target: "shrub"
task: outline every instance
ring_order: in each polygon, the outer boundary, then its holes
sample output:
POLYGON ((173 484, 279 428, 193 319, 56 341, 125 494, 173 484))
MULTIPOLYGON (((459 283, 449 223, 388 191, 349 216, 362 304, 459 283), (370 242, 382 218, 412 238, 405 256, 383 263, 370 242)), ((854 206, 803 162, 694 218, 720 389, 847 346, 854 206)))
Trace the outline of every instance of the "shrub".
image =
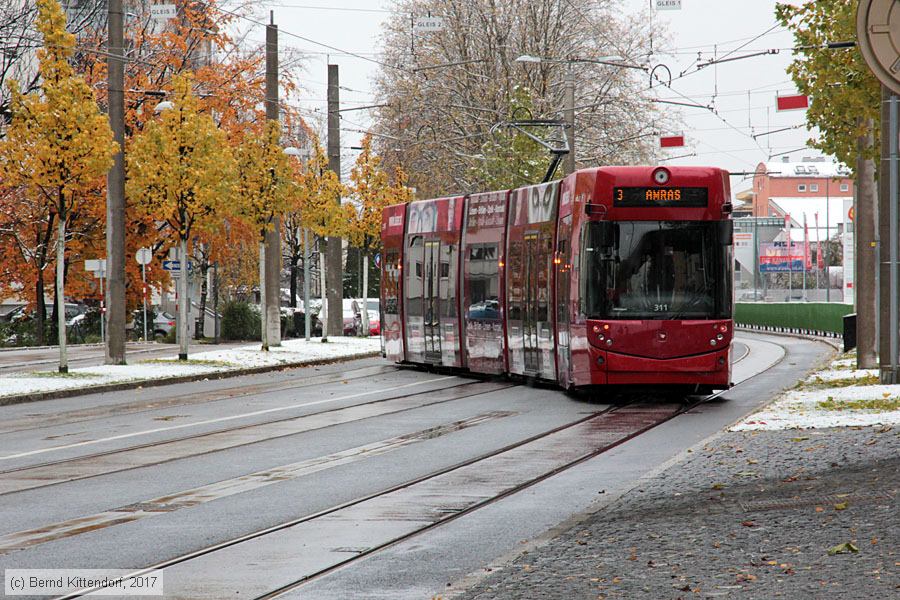
POLYGON ((234 301, 226 303, 222 311, 221 332, 222 338, 226 340, 260 340, 261 317, 257 309, 245 302, 234 301))
MULTIPOLYGON (((143 338, 143 309, 139 307, 133 314, 133 321, 132 338, 136 340, 143 338)), ((154 337, 154 325, 157 314, 153 307, 148 306, 147 311, 148 337, 151 341, 154 337)))

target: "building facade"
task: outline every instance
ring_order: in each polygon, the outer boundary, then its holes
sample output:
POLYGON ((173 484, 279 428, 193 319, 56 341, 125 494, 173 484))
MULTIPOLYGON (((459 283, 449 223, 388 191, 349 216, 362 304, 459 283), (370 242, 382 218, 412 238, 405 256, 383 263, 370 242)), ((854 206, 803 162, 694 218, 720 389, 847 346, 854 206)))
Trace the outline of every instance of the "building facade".
POLYGON ((791 162, 787 160, 780 162, 771 161, 759 163, 753 178, 752 197, 752 216, 764 217, 775 216, 784 216, 772 204, 772 199, 787 198, 794 199, 813 198, 828 199, 832 197, 854 197, 854 183, 848 168, 838 163, 828 162, 823 157, 814 159, 805 158, 802 162, 791 162))

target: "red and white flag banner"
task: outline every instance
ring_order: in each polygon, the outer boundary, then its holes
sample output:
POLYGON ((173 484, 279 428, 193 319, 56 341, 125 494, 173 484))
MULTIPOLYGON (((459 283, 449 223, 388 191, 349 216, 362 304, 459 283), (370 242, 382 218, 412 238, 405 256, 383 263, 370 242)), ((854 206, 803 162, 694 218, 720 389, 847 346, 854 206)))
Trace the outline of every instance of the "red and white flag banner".
POLYGON ((685 147, 685 138, 683 134, 677 135, 666 135, 660 136, 660 147, 662 148, 685 147))
POLYGON ((793 95, 776 96, 776 107, 777 111, 804 110, 809 107, 809 96, 802 94, 791 94, 793 95))

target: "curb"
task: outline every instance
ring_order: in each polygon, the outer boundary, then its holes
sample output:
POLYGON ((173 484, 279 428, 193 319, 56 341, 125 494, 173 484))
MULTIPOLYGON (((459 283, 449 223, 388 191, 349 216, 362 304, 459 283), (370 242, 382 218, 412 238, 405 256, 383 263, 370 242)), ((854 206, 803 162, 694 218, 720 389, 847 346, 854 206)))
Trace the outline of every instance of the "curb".
POLYGON ((843 347, 839 337, 827 336, 819 336, 811 334, 807 334, 784 331, 767 330, 743 325, 736 325, 735 330, 743 332, 777 336, 790 337, 824 343, 833 347, 840 353, 843 353, 843 347))
POLYGON ((318 366, 343 362, 365 358, 372 358, 381 356, 380 350, 342 356, 333 358, 255 367, 190 375, 184 375, 159 379, 140 379, 97 385, 92 387, 64 389, 45 392, 40 392, 0 397, 0 407, 18 404, 47 400, 68 398, 82 395, 104 393, 136 389, 156 387, 207 380, 215 380, 267 373, 302 367, 318 366))

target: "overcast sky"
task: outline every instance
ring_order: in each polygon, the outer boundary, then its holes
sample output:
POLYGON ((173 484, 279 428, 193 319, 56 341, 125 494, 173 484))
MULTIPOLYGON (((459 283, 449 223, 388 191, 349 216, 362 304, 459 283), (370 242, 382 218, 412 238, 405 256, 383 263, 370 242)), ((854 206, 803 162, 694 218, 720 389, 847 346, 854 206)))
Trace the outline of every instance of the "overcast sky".
MULTIPOLYGON (((653 11, 653 21, 666 25, 667 38, 656 45, 652 63, 668 66, 675 79, 670 88, 656 87, 651 94, 657 98, 715 107, 716 113, 704 108, 666 107, 682 114, 687 147, 667 150, 668 164, 721 166, 733 171, 752 171, 759 162, 789 150, 792 159, 819 154, 803 147, 810 134, 804 127, 804 111, 775 112, 775 96, 796 91, 785 69, 791 60, 792 35, 776 24, 774 13, 775 0, 683 0, 681 11, 653 11), (678 79, 679 73, 696 68, 699 51, 702 62, 735 50, 734 56, 767 49, 780 49, 780 53, 730 62, 706 68, 678 79), (751 135, 797 125, 800 128, 752 139, 751 135)), ((343 108, 372 103, 371 79, 380 66, 360 57, 343 54, 290 35, 294 34, 366 57, 377 58, 381 23, 389 16, 390 0, 263 0, 256 17, 268 19, 267 10, 274 9, 282 46, 312 52, 301 80, 306 89, 299 103, 304 109, 325 112, 326 61, 340 65, 343 108)), ((355 156, 348 146, 357 145, 360 135, 348 129, 364 129, 370 122, 367 111, 345 113, 342 124, 345 164, 355 156)), ((620 0, 625 13, 647 15, 651 0, 620 0)), ((735 191, 749 187, 749 182, 736 177, 731 180, 735 191)))

